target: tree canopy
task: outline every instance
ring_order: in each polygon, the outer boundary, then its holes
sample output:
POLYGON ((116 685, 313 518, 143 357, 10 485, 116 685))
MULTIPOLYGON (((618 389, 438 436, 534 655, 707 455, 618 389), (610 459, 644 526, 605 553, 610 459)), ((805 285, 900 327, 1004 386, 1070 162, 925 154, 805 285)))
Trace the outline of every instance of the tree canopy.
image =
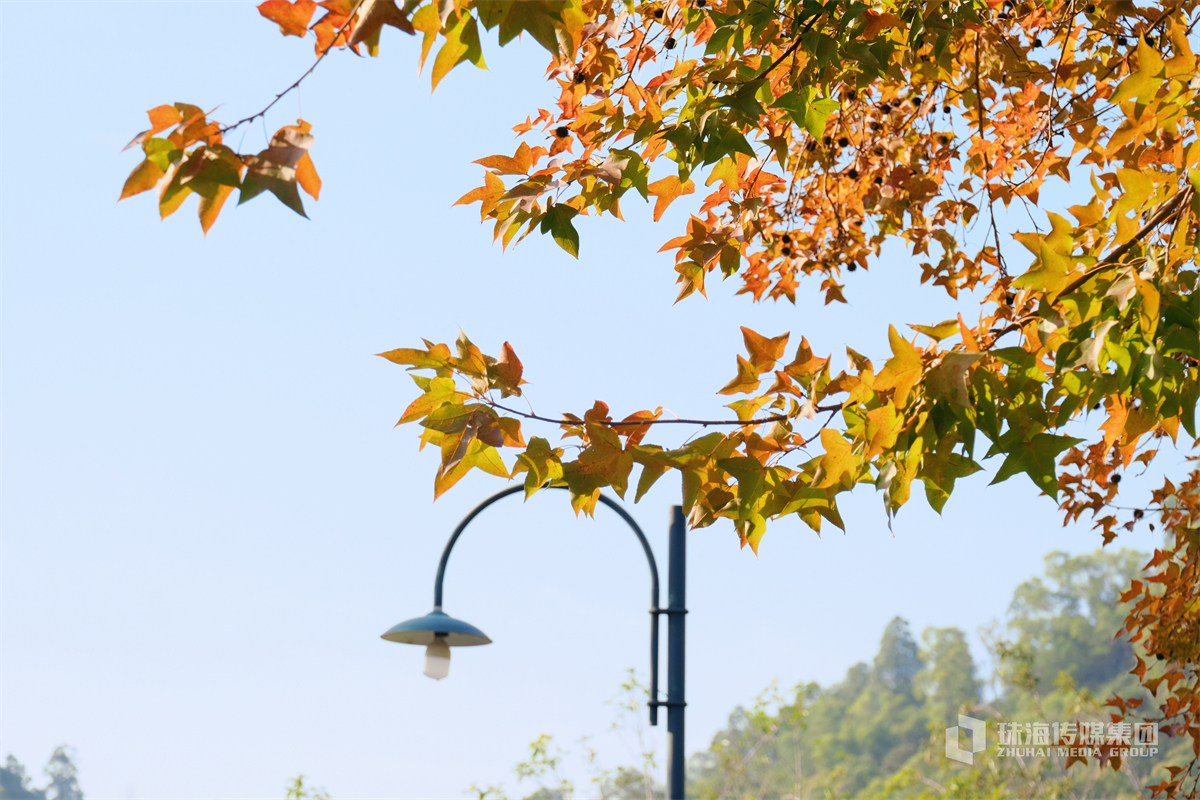
POLYGON ((707 291, 718 274, 751 300, 794 300, 801 291, 845 303, 847 273, 870 269, 892 245, 908 247, 925 289, 977 301, 977 310, 946 320, 896 320, 886 342, 849 342, 844 371, 789 334, 743 328, 746 352, 720 393, 734 397, 727 420, 665 418, 661 404, 614 414, 604 402, 555 418, 518 411, 508 399, 522 394, 524 367, 509 342, 488 354, 466 337, 380 354, 412 372, 419 394, 399 418, 420 425, 420 443, 440 448, 435 497, 475 468, 506 479, 522 474, 528 494, 552 482, 569 486, 575 510, 591 513, 602 487, 625 497, 637 465, 635 500, 667 472, 679 473, 691 526, 731 519, 742 544, 756 549, 771 520, 796 515, 815 530, 842 525, 838 497, 865 482, 880 491, 889 520, 908 502, 916 481, 939 512, 960 480, 997 458, 993 483, 1022 475, 1060 504, 1066 521, 1092 516, 1106 543, 1147 516, 1168 531, 1167 542, 1121 599, 1133 605, 1125 627, 1153 658, 1136 666, 1169 734, 1192 736, 1197 760, 1155 791, 1196 793, 1200 761, 1198 507, 1199 472, 1174 475, 1145 502, 1116 503, 1123 472, 1151 461, 1164 443, 1195 442, 1200 330, 1195 248, 1200 206, 1200 72, 1194 50, 1197 1, 1069 0, 525 0, 266 0, 258 10, 286 36, 314 37, 316 62, 260 112, 225 125, 186 102, 150 109, 150 127, 129 143, 143 152, 120 197, 155 190, 164 218, 194 193, 206 233, 236 188, 239 205, 267 191, 302 215, 301 189, 316 200, 322 186, 312 161, 313 125, 303 120, 279 129, 263 152, 241 155, 223 143, 226 133, 261 116, 332 54, 347 49, 373 56, 407 40, 385 26, 420 39, 419 58, 434 86, 464 61, 483 68, 483 38, 531 39, 547 51, 552 91, 547 107, 513 115, 521 141, 514 151, 479 158, 484 183, 464 194, 504 248, 536 230, 578 257, 585 217, 624 216, 630 191, 652 205, 655 221, 679 197, 701 192, 702 203, 662 249, 674 255, 679 301, 707 291), (652 432, 664 424, 693 425, 698 434, 679 448, 654 444, 652 432), (1027 210, 1030 230, 1007 234, 998 219, 1010 208, 1027 210), (524 430, 529 423, 560 429, 561 444, 524 430), (1046 197, 1069 196, 1079 202, 1041 211, 1046 197))

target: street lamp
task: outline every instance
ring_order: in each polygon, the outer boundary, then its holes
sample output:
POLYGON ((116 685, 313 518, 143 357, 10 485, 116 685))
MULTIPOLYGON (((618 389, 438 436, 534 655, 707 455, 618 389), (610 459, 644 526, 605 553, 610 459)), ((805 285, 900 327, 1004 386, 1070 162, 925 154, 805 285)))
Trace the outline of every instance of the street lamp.
MULTIPOLYGON (((681 800, 685 797, 684 700, 685 605, 686 583, 686 528, 682 507, 672 505, 669 535, 668 608, 659 608, 659 575, 653 552, 641 529, 622 506, 601 494, 599 501, 616 512, 631 528, 641 544, 651 572, 651 609, 649 715, 650 725, 657 725, 658 706, 667 708, 667 745, 668 755, 667 800, 681 800), (658 617, 668 615, 667 700, 658 700, 658 617)), ((434 608, 429 614, 397 624, 382 635, 386 641, 427 646, 424 674, 436 680, 445 678, 449 671, 451 647, 488 645, 492 640, 476 627, 445 614, 442 608, 444 574, 452 548, 468 524, 486 508, 502 498, 524 491, 524 486, 515 486, 492 495, 477 506, 455 528, 444 549, 437 571, 434 590, 434 608)))

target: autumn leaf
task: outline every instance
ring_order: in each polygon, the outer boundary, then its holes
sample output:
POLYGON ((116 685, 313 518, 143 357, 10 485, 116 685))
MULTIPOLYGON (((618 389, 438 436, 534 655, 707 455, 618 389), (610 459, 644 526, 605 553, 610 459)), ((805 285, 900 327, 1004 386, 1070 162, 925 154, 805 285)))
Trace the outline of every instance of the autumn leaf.
POLYGON ((445 41, 435 58, 431 74, 432 91, 452 68, 465 61, 470 61, 480 68, 486 68, 481 50, 475 17, 467 17, 465 22, 456 18, 443 30, 445 41))
POLYGON ((307 34, 309 23, 317 7, 315 0, 296 0, 292 2, 285 0, 267 0, 256 7, 261 15, 279 25, 280 31, 285 36, 292 36, 303 37, 307 34))
POLYGON ((820 440, 825 452, 820 459, 819 465, 821 478, 812 485, 814 489, 839 486, 845 489, 852 488, 861 470, 862 458, 854 453, 852 444, 839 432, 826 428, 820 431, 820 440))
POLYGON ((460 457, 442 464, 435 476, 435 500, 447 491, 471 470, 475 468, 492 475, 503 478, 511 477, 496 449, 475 438, 470 438, 460 457))
POLYGON ((647 190, 648 194, 657 197, 654 212, 654 221, 658 221, 669 205, 680 196, 693 193, 695 189, 694 183, 690 180, 682 184, 677 176, 671 175, 648 185, 647 190))
POLYGON ((562 478, 562 457, 565 451, 560 448, 551 448, 546 440, 540 437, 532 437, 524 451, 518 455, 516 464, 513 469, 513 476, 522 473, 527 473, 524 484, 526 499, 545 485, 562 478))
POLYGON ((493 385, 501 389, 502 397, 517 396, 521 395, 520 385, 526 382, 522 380, 523 366, 509 343, 505 341, 501 349, 501 354, 489 371, 489 376, 493 385))
POLYGON ((760 386, 759 371, 751 362, 739 355, 737 359, 738 375, 717 393, 727 395, 741 393, 751 393, 760 386))
POLYGON ((741 329, 747 351, 750 356, 750 362, 755 370, 760 374, 774 369, 776 362, 783 358, 789 334, 785 333, 780 336, 773 338, 764 337, 744 325, 741 329))
POLYGON ((899 27, 903 25, 903 21, 891 13, 878 11, 874 9, 868 9, 865 14, 866 24, 861 34, 861 38, 871 40, 882 30, 893 27, 899 27))
POLYGON ((415 35, 415 29, 403 11, 395 5, 394 0, 362 0, 357 12, 355 28, 348 44, 352 47, 361 42, 366 42, 372 55, 378 55, 378 42, 381 29, 384 25, 392 26, 411 35, 415 35))
POLYGON ((883 370, 876 376, 873 387, 876 391, 894 390, 894 401, 899 408, 905 407, 912 388, 920 381, 923 370, 923 364, 919 351, 902 337, 894 326, 889 326, 889 340, 894 356, 886 362, 883 370))
MULTIPOLYGON (((307 218, 298 190, 297 163, 307 156, 315 137, 296 126, 284 126, 273 136, 269 147, 255 156, 247 157, 248 170, 241 187, 239 205, 248 201, 264 191, 269 191, 295 212, 307 218)), ((319 192, 319 181, 313 189, 319 192)), ((316 175, 314 170, 310 176, 315 179, 316 175)))
POLYGON ((527 175, 533 164, 532 150, 525 142, 521 142, 514 156, 495 155, 473 161, 499 174, 516 174, 527 175))

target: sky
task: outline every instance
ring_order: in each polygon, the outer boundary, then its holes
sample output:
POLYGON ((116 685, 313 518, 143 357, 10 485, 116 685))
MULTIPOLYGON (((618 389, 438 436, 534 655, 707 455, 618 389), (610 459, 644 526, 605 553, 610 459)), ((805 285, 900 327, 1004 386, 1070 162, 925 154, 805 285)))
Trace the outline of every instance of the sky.
MULTIPOLYGON (((744 324, 768 336, 790 331, 842 365, 846 344, 879 359, 889 323, 934 322, 972 309, 918 285, 919 268, 900 251, 849 277, 848 305, 825 308, 816 292, 792 304, 751 305, 729 282, 676 305, 671 255, 655 252, 681 229, 696 197, 680 199, 656 225, 646 205, 626 203, 626 221, 582 219, 579 261, 538 235, 503 254, 472 209, 451 205, 483 178, 473 159, 514 150, 512 126, 551 101, 542 51, 530 42, 501 50, 485 36, 487 72, 460 65, 433 94, 416 70, 417 41, 387 28, 379 60, 336 53, 266 118, 228 140, 243 153, 261 150, 269 132, 302 116, 313 123, 313 160, 325 184, 306 221, 266 195, 226 212, 204 238, 192 202, 162 222, 149 195, 114 202, 139 155, 119 149, 145 125, 144 110, 176 101, 204 106, 226 121, 254 113, 311 65, 312 43, 283 37, 246 2, 4 2, 2 25, 3 496, 0 757, 13 754, 36 776, 56 745, 72 745, 88 798, 274 798, 300 772, 340 798, 459 798, 471 783, 517 785, 511 770, 543 732, 566 744, 590 734, 604 765, 633 764, 628 739, 608 732, 626 669, 646 676, 648 575, 635 539, 610 510, 576 520, 563 492, 503 500, 469 527, 446 574, 446 611, 483 629, 495 644, 455 652, 447 681, 422 676, 423 650, 379 639, 393 623, 429 612, 436 561, 454 524, 505 481, 473 473, 434 504, 435 451, 419 452, 415 427, 392 427, 417 391, 402 369, 372 354, 468 334, 487 353, 509 340, 525 365, 526 397, 538 413, 580 412, 601 398, 619 415, 659 404, 678 416, 726 416, 716 391, 733 376, 744 324)), ((843 507, 848 533, 827 528, 818 536, 794 518, 771 527, 756 557, 725 523, 688 534, 687 749, 704 748, 732 712, 772 683, 832 682, 875 652, 886 621, 899 613, 914 626, 978 627, 1003 617, 1014 587, 1038 572, 1048 551, 1088 552, 1100 544, 1086 524, 1064 528, 1053 504, 1021 476, 994 487, 979 473, 936 515, 916 490, 889 532, 879 495, 862 486, 843 507)), ((668 475, 632 511, 656 549, 665 588, 667 516, 681 489, 668 475)), ((1156 543, 1144 528, 1120 541, 1145 550, 1156 543)))

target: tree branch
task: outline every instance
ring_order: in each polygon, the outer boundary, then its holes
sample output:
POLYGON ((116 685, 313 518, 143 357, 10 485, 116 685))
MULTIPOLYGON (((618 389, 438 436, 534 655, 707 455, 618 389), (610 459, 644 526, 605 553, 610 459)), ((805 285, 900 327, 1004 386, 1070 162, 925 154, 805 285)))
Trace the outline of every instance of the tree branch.
MULTIPOLYGON (((618 427, 663 424, 687 424, 705 427, 712 426, 737 426, 748 427, 777 422, 787 421, 790 416, 783 414, 749 420, 730 420, 672 419, 657 419, 614 421, 600 423, 608 427, 618 427)), ((559 425, 575 425, 579 422, 562 418, 556 419, 519 411, 485 399, 485 403, 493 408, 528 419, 559 425)), ((835 412, 843 407, 842 403, 829 406, 814 406, 815 411, 828 411, 835 412)))
POLYGON ((1189 185, 1162 204, 1157 212, 1126 242, 1118 247, 1097 264, 1054 295, 1053 301, 1076 290, 1097 274, 1119 265, 1121 258, 1137 243, 1143 239, 1173 214, 1182 205, 1191 199, 1194 189, 1189 185))
POLYGON ((799 32, 791 45, 765 69, 753 78, 740 81, 726 81, 714 80, 713 83, 724 85, 740 85, 753 83, 762 80, 785 60, 794 53, 801 43, 802 36, 809 31, 824 14, 824 10, 816 13, 799 32))
POLYGON ((345 22, 334 35, 330 43, 319 55, 314 63, 292 84, 281 92, 266 106, 255 114, 240 120, 230 125, 221 128, 222 135, 242 125, 264 116, 267 112, 285 96, 299 87, 302 82, 310 75, 334 47, 338 40, 352 23, 359 9, 366 0, 358 0, 345 22))

